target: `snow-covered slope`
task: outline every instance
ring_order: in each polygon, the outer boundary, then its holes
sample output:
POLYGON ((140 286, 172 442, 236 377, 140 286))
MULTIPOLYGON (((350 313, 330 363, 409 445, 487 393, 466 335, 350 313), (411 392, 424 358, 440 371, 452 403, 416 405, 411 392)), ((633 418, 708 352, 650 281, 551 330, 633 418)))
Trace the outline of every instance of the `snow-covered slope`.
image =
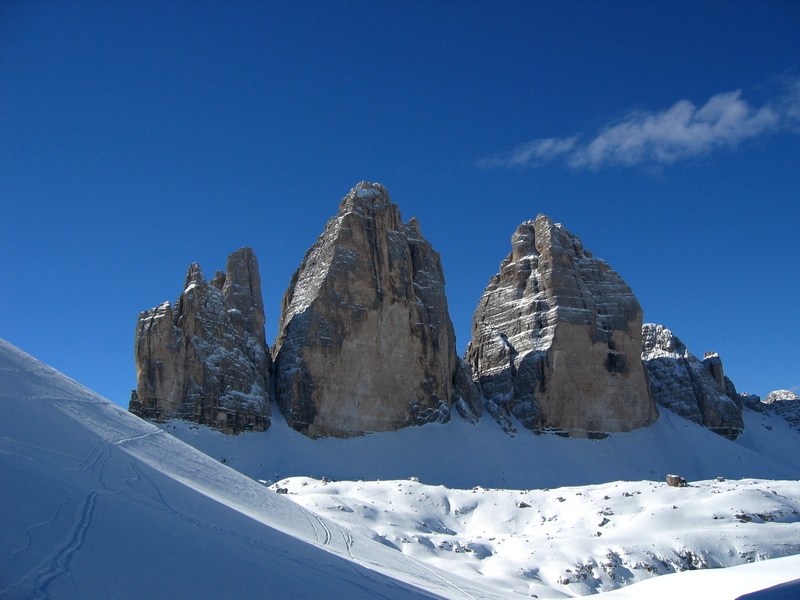
MULTIPOLYGON (((235 437, 177 422, 159 428, 141 420, 0 340, 0 511, 0 598, 282 598, 437 597, 454 598, 569 597, 613 588, 619 582, 636 584, 614 593, 626 598, 694 597, 729 599, 797 578, 800 555, 740 566, 652 578, 659 574, 696 566, 725 566, 798 552, 800 485, 797 481, 730 481, 740 476, 798 479, 798 437, 784 421, 748 412, 748 431, 734 443, 667 413, 652 429, 595 441, 522 434, 512 439, 487 420, 475 427, 459 421, 348 440, 310 440, 278 422, 267 433, 235 437), (689 488, 668 488, 660 481, 662 471, 678 471, 691 480, 689 488), (302 474, 355 479, 359 477, 385 480, 338 482, 284 476, 302 474), (209 457, 166 433, 167 428, 212 453, 209 457), (550 483, 593 486, 535 490, 550 483), (728 476, 728 481, 695 481, 712 475, 728 476), (254 477, 248 477, 222 464, 222 459, 254 477), (281 482, 268 486, 254 479, 277 479, 281 482), (426 483, 405 479, 415 474, 426 483)), ((759 594, 792 593, 793 584, 759 594)))
POLYGON ((327 477, 331 479, 404 479, 415 476, 425 483, 465 489, 476 486, 521 489, 595 484, 620 480, 664 480, 667 473, 678 473, 690 481, 718 478, 800 479, 800 437, 785 420, 774 415, 745 410, 746 431, 733 442, 662 408, 659 420, 649 427, 599 440, 564 438, 553 435, 536 435, 523 429, 514 437, 507 436, 491 418, 483 417, 476 426, 465 422, 455 413, 450 424, 434 424, 349 439, 310 439, 287 427, 278 411, 274 411, 273 426, 266 432, 227 436, 210 429, 177 420, 163 425, 170 433, 253 478, 273 482, 288 476, 327 477))
POLYGON ((683 488, 668 487, 665 483, 642 481, 540 490, 457 490, 410 481, 333 482, 297 477, 280 481, 273 487, 286 490, 288 496, 315 513, 379 541, 419 561, 468 578, 490 581, 493 587, 504 592, 551 598, 609 591, 660 575, 698 569, 716 569, 800 553, 800 481, 742 480, 702 481, 683 488))
POLYGON ((651 579, 602 595, 609 600, 672 600, 679 598, 690 600, 724 600, 728 599, 749 600, 797 600, 800 596, 800 579, 794 579, 800 572, 800 556, 791 556, 724 569, 698 570, 679 573, 651 579))
MULTIPOLYGON (((164 428, 252 477, 287 491, 287 496, 310 510, 425 563, 471 579, 486 581, 503 593, 561 597, 606 591, 661 575, 700 568, 728 567, 800 553, 800 483, 800 464, 800 438, 785 420, 768 413, 745 411, 746 431, 734 442, 663 409, 661 419, 651 427, 599 440, 571 439, 522 431, 512 439, 487 418, 474 427, 455 416, 453 422, 352 439, 310 440, 282 424, 278 415, 269 432, 232 437, 195 425, 173 421, 164 428), (690 488, 670 488, 663 483, 667 473, 679 473, 689 480, 690 488)), ((793 578, 799 559, 790 568, 769 573, 765 586, 793 578)), ((751 588, 737 587, 713 597, 730 598, 760 587, 755 582, 751 588)))
POLYGON ((226 598, 453 597, 497 597, 480 586, 418 563, 382 545, 314 515, 258 483, 208 457, 123 410, 0 340, 0 490, 0 510, 4 520, 0 532, 0 598, 226 598))

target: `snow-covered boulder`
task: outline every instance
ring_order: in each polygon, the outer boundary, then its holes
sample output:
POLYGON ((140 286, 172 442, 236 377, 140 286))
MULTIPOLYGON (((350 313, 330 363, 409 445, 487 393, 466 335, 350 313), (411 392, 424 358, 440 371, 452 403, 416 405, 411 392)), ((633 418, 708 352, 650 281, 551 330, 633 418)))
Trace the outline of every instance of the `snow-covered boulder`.
POLYGON ((243 430, 266 430, 270 424, 270 356, 264 333, 265 321, 257 259, 251 248, 241 248, 227 258, 226 272, 218 271, 209 283, 196 262, 189 267, 182 292, 174 306, 167 302, 139 315, 135 340, 135 354, 137 370, 137 387, 132 396, 129 410, 140 416, 162 420, 176 417, 207 424, 228 433, 237 433, 243 430))
POLYGON ((578 436, 627 431, 649 425, 659 416, 648 390, 646 376, 640 360, 642 310, 631 289, 607 263, 585 250, 579 238, 546 216, 540 214, 536 220, 521 224, 512 237, 512 251, 500 266, 500 272, 491 278, 474 314, 472 334, 466 357, 487 401, 487 409, 508 431, 512 427, 508 416, 513 415, 529 430, 562 432, 578 436))

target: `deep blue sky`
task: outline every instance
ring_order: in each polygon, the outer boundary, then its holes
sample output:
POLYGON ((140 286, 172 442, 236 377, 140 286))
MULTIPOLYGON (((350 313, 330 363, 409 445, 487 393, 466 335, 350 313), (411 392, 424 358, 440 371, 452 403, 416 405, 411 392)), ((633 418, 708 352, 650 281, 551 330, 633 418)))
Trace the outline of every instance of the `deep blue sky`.
POLYGON ((800 87, 800 2, 770 2, 33 2, 0 2, 0 336, 120 404, 126 404, 135 381, 133 338, 138 312, 179 296, 188 263, 198 261, 208 276, 223 266, 230 251, 252 245, 260 262, 270 344, 276 335, 281 297, 300 261, 348 190, 361 180, 384 183, 406 219, 418 216, 424 234, 441 254, 460 352, 469 340, 472 313, 488 280, 510 249, 509 238, 518 224, 542 212, 561 222, 630 283, 650 321, 667 325, 697 354, 717 350, 738 389, 763 395, 778 387, 800 390, 800 87))

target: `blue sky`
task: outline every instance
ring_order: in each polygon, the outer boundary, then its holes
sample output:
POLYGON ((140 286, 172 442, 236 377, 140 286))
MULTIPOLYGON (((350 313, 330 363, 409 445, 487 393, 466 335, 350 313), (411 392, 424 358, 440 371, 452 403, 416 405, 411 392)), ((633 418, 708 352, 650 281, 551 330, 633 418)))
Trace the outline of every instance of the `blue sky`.
POLYGON ((208 276, 224 266, 228 253, 252 245, 260 261, 269 343, 276 336, 281 297, 300 261, 348 190, 361 180, 384 183, 406 220, 417 215, 424 234, 441 254, 460 352, 469 340, 472 314, 489 278, 510 249, 509 238, 518 224, 543 212, 562 223, 631 284, 649 320, 670 327, 697 356, 715 349, 739 390, 763 395, 779 387, 800 390, 800 207, 800 3, 774 2, 114 2, 7 2, 0 4, 0 263, 4 280, 0 303, 0 336, 120 404, 126 404, 135 382, 133 338, 138 312, 179 296, 188 263, 199 262, 208 276))

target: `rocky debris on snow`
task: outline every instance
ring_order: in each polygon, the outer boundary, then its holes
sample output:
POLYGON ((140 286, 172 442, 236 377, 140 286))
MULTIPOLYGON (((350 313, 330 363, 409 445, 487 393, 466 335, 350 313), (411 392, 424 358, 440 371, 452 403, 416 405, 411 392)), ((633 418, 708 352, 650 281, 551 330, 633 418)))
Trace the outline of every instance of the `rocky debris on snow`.
POLYGON ((794 392, 789 390, 779 390, 771 392, 765 399, 764 403, 768 408, 789 422, 792 426, 800 431, 800 396, 794 392))
POLYGON ((546 216, 540 214, 536 220, 521 224, 512 237, 512 251, 500 266, 500 272, 491 278, 474 314, 472 337, 465 356, 487 401, 486 408, 508 432, 513 431, 510 414, 528 429, 580 436, 626 431, 649 425, 657 419, 658 412, 648 390, 647 381, 640 357, 642 310, 631 289, 607 263, 584 249, 581 240, 546 216))
POLYGON ((643 325, 643 347, 642 358, 650 380, 651 390, 656 402, 681 416, 706 427, 723 436, 734 439, 743 431, 742 404, 733 384, 724 374, 721 361, 717 353, 707 353, 702 362, 689 352, 685 345, 665 326, 647 323, 643 325))
POLYGON ((266 430, 270 424, 270 356, 264 333, 265 321, 257 259, 251 248, 243 248, 229 255, 225 272, 217 271, 211 282, 207 281, 198 264, 194 262, 188 269, 183 291, 174 306, 167 302, 139 315, 135 339, 135 355, 137 370, 137 388, 132 395, 129 411, 144 417, 163 420, 175 417, 206 424, 227 433, 237 433, 244 430, 266 430))
MULTIPOLYGON (((458 366, 454 333, 444 292, 445 283, 439 255, 423 237, 416 218, 404 224, 399 210, 382 185, 362 182, 349 192, 340 203, 338 214, 329 220, 322 235, 307 252, 284 297, 278 335, 272 352, 275 360, 275 394, 280 408, 290 426, 312 437, 333 436, 342 437, 389 430, 449 419, 454 377, 458 366)), ((459 396, 467 407, 474 400, 459 396)))
POLYGON ((687 485, 686 479, 680 476, 672 474, 668 474, 666 477, 666 482, 668 486, 675 487, 686 487, 687 485))

